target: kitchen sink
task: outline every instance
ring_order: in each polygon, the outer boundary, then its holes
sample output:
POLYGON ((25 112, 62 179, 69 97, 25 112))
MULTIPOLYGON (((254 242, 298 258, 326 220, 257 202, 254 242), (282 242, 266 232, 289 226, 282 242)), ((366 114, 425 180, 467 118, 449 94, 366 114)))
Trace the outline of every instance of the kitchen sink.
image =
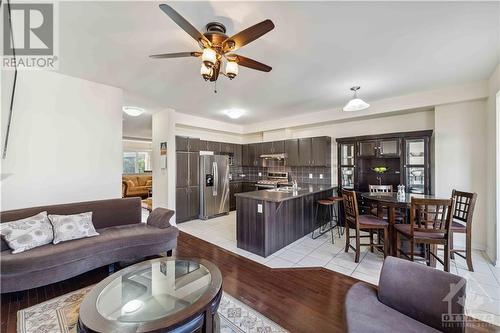
MULTIPOLYGON (((293 188, 291 187, 278 187, 280 188, 275 188, 266 190, 266 191, 271 192, 291 193, 293 192, 293 188)), ((300 187, 296 189, 298 190, 302 189, 300 187)))

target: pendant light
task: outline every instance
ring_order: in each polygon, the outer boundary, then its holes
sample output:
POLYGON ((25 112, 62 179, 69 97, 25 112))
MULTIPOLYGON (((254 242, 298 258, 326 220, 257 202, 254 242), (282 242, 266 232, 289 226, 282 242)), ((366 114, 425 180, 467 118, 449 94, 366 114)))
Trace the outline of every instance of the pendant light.
POLYGON ((366 109, 370 107, 370 105, 361 99, 357 97, 357 91, 362 87, 358 86, 354 86, 349 89, 354 92, 353 98, 343 107, 343 111, 348 111, 346 112, 354 111, 358 111, 366 109))

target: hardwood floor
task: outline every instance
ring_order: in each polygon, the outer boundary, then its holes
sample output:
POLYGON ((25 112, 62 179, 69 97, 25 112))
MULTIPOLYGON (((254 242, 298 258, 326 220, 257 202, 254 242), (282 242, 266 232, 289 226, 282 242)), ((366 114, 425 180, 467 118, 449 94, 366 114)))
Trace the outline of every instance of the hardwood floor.
MULTIPOLYGON (((358 281, 353 278, 321 268, 272 269, 237 255, 199 239, 181 232, 178 241, 178 248, 173 254, 180 257, 202 257, 215 263, 220 269, 224 278, 223 290, 232 295, 292 332, 345 332, 343 303, 347 289, 358 281)), ((77 277, 47 286, 27 291, 2 295, 1 306, 1 332, 16 333, 16 314, 18 310, 100 281, 107 275, 107 268, 101 268, 77 277)), ((494 329, 484 328, 475 332, 488 332, 494 329)))

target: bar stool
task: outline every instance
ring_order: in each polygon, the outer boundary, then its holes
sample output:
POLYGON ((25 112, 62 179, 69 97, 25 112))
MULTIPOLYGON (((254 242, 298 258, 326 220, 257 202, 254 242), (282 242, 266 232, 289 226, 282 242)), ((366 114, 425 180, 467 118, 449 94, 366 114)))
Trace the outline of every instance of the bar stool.
MULTIPOLYGON (((321 199, 316 202, 316 208, 314 216, 314 221, 315 225, 311 237, 315 239, 331 230, 332 238, 332 243, 334 243, 334 235, 333 230, 335 227, 339 228, 338 223, 338 214, 335 225, 332 224, 334 215, 333 210, 334 206, 336 202, 326 199, 321 199), (320 212, 320 208, 327 219, 327 223, 323 223, 317 219, 320 212), (315 237, 314 232, 319 229, 319 234, 315 237)), ((340 229, 338 229, 339 237, 341 236, 340 229)))
POLYGON ((340 235, 344 235, 344 229, 342 225, 340 223, 340 204, 343 200, 344 199, 340 196, 332 196, 327 198, 334 203, 332 210, 334 217, 335 224, 339 229, 340 235))

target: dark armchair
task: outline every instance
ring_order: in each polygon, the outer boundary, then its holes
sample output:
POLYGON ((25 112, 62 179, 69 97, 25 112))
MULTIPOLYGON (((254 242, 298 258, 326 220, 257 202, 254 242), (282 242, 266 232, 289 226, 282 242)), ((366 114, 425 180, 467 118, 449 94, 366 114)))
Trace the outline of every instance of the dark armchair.
POLYGON ((419 264, 393 257, 387 257, 383 265, 378 288, 362 282, 353 285, 347 294, 345 304, 347 332, 443 332, 456 333, 465 331, 465 315, 464 310, 466 287, 466 280, 458 276, 419 264))

